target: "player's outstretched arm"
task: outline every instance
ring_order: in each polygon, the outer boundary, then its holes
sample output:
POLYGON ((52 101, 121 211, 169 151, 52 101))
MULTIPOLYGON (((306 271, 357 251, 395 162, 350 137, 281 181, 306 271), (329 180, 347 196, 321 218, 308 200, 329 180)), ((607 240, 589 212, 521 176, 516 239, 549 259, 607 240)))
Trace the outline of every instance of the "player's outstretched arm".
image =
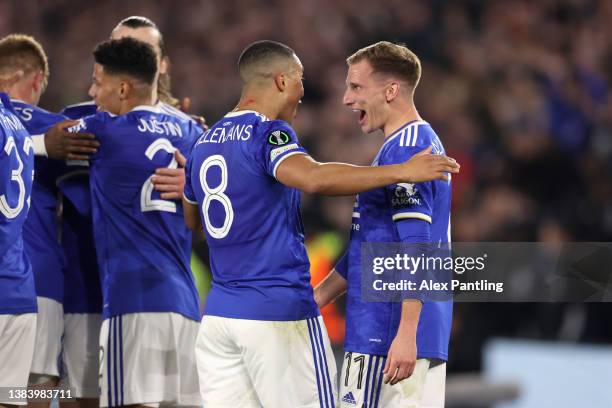
POLYGON ((281 183, 308 193, 314 193, 328 195, 351 195, 392 184, 404 182, 415 183, 439 179, 448 180, 448 173, 459 173, 459 165, 455 160, 446 156, 430 154, 432 146, 413 156, 410 160, 400 164, 373 167, 365 166, 358 166, 342 163, 321 163, 316 161, 308 155, 294 155, 281 162, 275 176, 281 183))
POLYGON ((385 384, 394 385, 402 380, 411 376, 416 365, 417 354, 416 335, 419 318, 422 307, 421 300, 404 300, 402 304, 401 318, 397 334, 392 343, 389 350, 386 363, 383 371, 385 384))
POLYGON ((347 288, 347 280, 334 269, 314 288, 314 298, 319 308, 322 308, 333 301, 341 295, 345 293, 347 288))
POLYGON ((96 152, 99 144, 94 135, 89 133, 70 133, 67 129, 78 124, 78 121, 71 120, 67 120, 58 123, 46 132, 44 136, 44 144, 47 156, 52 158, 61 160, 65 159, 72 160, 88 160, 90 155, 96 152))

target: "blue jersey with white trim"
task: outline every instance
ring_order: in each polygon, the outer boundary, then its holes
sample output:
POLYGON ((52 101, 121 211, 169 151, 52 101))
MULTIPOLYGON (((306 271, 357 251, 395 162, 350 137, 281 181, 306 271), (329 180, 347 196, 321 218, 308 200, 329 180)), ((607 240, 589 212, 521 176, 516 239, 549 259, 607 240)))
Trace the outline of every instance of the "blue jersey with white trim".
POLYGON ((196 139, 203 133, 195 123, 165 113, 156 106, 140 106, 123 115, 116 116, 103 112, 82 119, 71 131, 92 132, 100 142, 100 148, 90 159, 90 185, 92 201, 93 227, 103 295, 103 318, 129 313, 148 312, 175 312, 193 320, 199 320, 199 302, 194 280, 190 269, 191 233, 185 226, 180 202, 161 199, 158 192, 154 191, 151 179, 156 169, 162 167, 177 168, 174 152, 178 149, 186 156, 196 139))
MULTIPOLYGON (((64 202, 62 226, 62 245, 67 261, 65 287, 64 312, 69 313, 102 313, 102 299, 93 233, 89 179, 89 168, 87 162, 69 161, 66 171, 57 183, 66 198, 64 202)), ((71 119, 80 119, 97 113, 97 107, 93 101, 66 106, 60 113, 71 119)), ((158 103, 157 106, 165 113, 186 120, 192 120, 188 115, 164 103, 158 103)))
MULTIPOLYGON (((336 270, 348 280, 347 300, 345 350, 367 354, 386 355, 397 332, 401 315, 401 302, 365 302, 361 300, 361 242, 402 242, 397 223, 407 219, 418 219, 429 223, 431 243, 450 243, 450 221, 451 183, 439 180, 425 183, 399 183, 361 193, 356 198, 348 251, 336 266, 336 270)), ((417 350, 419 358, 447 359, 452 317, 452 301, 424 301, 417 330, 417 350)), ((445 154, 442 144, 430 125, 422 120, 407 124, 386 139, 373 162, 373 166, 403 163, 417 153, 431 145, 435 154, 445 154)))
POLYGON ((31 138, 13 109, 8 95, 0 92, 0 314, 16 314, 37 312, 35 285, 31 265, 24 247, 23 236, 23 226, 29 210, 34 168, 34 152, 31 138))
POLYGON ((277 181, 275 177, 280 162, 295 154, 306 154, 289 124, 280 120, 270 120, 255 111, 230 112, 206 132, 196 143, 187 162, 185 196, 187 200, 199 206, 209 247, 213 282, 205 306, 205 314, 224 317, 257 320, 286 321, 307 319, 319 315, 310 283, 310 267, 304 243, 304 232, 300 212, 300 192, 277 181))
MULTIPOLYGON (((57 220, 58 198, 57 179, 63 172, 65 166, 63 162, 36 155, 35 160, 35 177, 33 183, 31 199, 31 206, 24 227, 24 237, 25 247, 33 268, 37 296, 47 297, 62 303, 64 292, 64 276, 65 258, 57 235, 58 229, 57 220)), ((32 135, 44 134, 57 123, 67 119, 63 116, 43 109, 18 100, 12 100, 13 107, 28 132, 32 135)))

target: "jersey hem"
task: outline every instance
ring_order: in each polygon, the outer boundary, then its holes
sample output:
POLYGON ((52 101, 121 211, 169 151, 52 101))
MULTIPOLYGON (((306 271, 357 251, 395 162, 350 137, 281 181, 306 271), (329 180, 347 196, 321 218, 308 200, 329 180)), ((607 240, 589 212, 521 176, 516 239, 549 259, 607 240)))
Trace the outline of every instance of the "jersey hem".
POLYGON ((246 315, 228 314, 212 312, 205 312, 204 316, 212 316, 240 320, 270 321, 299 321, 306 320, 320 316, 320 312, 319 311, 299 317, 283 317, 275 315, 246 315))
POLYGON ((0 308, 0 315, 16 315, 33 313, 37 313, 38 311, 37 305, 32 307, 10 309, 0 308))
POLYGON ((126 311, 110 313, 111 312, 106 312, 102 313, 103 321, 114 317, 127 315, 128 314, 135 314, 156 313, 172 313, 180 315, 186 318, 195 322, 200 322, 200 315, 189 314, 187 313, 175 310, 137 310, 135 311, 126 311))
MULTIPOLYGON (((362 354, 374 355, 381 356, 388 356, 388 349, 368 349, 356 345, 346 344, 344 346, 344 352, 354 352, 362 354)), ((424 351, 422 352, 417 352, 417 358, 422 358, 437 359, 445 361, 449 360, 448 359, 448 354, 439 352, 431 351, 424 351)))

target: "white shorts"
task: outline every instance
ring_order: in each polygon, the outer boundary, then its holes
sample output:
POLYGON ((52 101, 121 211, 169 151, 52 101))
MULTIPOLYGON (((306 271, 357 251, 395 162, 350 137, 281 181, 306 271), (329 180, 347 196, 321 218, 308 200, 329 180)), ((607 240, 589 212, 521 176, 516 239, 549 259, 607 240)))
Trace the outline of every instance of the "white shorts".
POLYGON ((440 360, 418 359, 413 374, 409 377, 394 385, 384 383, 382 374, 386 361, 386 357, 352 352, 345 352, 340 382, 340 408, 355 408, 363 406, 370 408, 444 408, 445 398, 446 363, 440 360))
POLYGON ((337 397, 336 366, 325 326, 321 317, 297 321, 263 321, 235 319, 212 316, 204 316, 197 339, 196 354, 201 389, 204 406, 208 408, 296 408, 333 408, 337 397))
POLYGON ((201 406, 201 402, 195 358, 195 344, 199 323, 178 314, 177 313, 139 313, 120 315, 103 321, 100 336, 100 407, 106 407, 137 404, 144 405, 201 406))
MULTIPOLYGON (((36 331, 36 322, 37 318, 36 313, 27 313, 18 315, 0 314, 0 387, 6 391, 10 388, 23 387, 27 386, 34 350, 36 331)), ((0 404, 25 405, 27 400, 16 401, 7 398, 9 397, 8 392, 1 392, 0 404)))
POLYGON ((30 373, 48 376, 59 377, 60 369, 60 357, 62 346, 62 337, 64 329, 63 314, 63 305, 55 300, 44 297, 37 297, 38 310, 37 319, 36 338, 33 358, 30 373))
POLYGON ((62 359, 63 364, 62 375, 62 385, 73 388, 75 398, 99 398, 99 384, 100 332, 102 321, 102 314, 88 314, 66 313, 64 317, 64 335, 62 359))

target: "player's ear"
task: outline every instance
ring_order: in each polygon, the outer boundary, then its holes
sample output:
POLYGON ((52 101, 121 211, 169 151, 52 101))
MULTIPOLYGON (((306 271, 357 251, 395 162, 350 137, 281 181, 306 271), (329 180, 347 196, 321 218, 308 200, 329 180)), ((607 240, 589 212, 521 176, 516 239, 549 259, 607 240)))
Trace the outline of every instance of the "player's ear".
POLYGON ((124 100, 127 99, 131 90, 132 85, 127 81, 121 80, 119 86, 118 90, 119 92, 119 96, 120 100, 124 100))
POLYGON ((393 100, 399 95, 400 89, 400 84, 397 82, 391 82, 386 86, 385 91, 385 95, 387 103, 389 103, 393 100))
POLYGON ((283 73, 279 73, 274 76, 275 83, 278 90, 282 92, 285 90, 286 86, 286 79, 284 74, 283 73))
POLYGON ((44 75, 42 71, 35 71, 32 76, 32 89, 36 94, 40 91, 43 86, 44 75))

